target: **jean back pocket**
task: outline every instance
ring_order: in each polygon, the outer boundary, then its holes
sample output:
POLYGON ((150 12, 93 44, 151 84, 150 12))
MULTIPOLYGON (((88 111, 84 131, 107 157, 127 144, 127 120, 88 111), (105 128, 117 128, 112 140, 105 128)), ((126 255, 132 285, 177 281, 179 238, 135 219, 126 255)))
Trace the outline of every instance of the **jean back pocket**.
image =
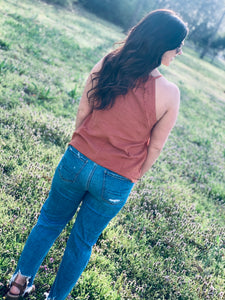
POLYGON ((124 177, 109 170, 105 170, 104 174, 104 178, 102 192, 102 199, 108 203, 112 205, 124 204, 126 201, 134 184, 128 179, 124 177))
POLYGON ((61 160, 58 167, 59 174, 61 178, 65 181, 70 182, 75 182, 80 173, 85 166, 87 164, 88 160, 84 155, 71 146, 69 146, 61 160))

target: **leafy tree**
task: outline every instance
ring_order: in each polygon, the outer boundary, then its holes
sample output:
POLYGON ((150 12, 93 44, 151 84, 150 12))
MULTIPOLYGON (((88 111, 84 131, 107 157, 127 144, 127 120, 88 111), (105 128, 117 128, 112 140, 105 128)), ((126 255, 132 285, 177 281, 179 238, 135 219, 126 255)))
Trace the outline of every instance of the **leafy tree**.
POLYGON ((206 47, 204 47, 200 57, 203 58, 208 51, 208 50, 211 46, 213 41, 214 40, 217 33, 222 22, 224 17, 225 17, 225 10, 224 10, 220 19, 219 20, 219 21, 215 26, 213 31, 208 40, 206 47))
POLYGON ((123 28, 127 28, 129 23, 131 22, 131 19, 134 13, 135 7, 138 0, 104 0, 106 1, 98 0, 79 0, 80 3, 87 9, 91 11, 101 17, 107 20, 123 27, 123 28))
POLYGON ((184 20, 188 23, 190 32, 189 37, 195 44, 203 48, 201 55, 202 59, 210 48, 215 47, 216 43, 213 43, 216 35, 219 31, 225 12, 224 10, 225 6, 225 0, 197 0, 199 1, 191 0, 180 0, 178 1, 170 0, 95 0, 44 0, 47 2, 67 6, 78 2, 87 9, 99 16, 122 27, 126 31, 130 29, 135 24, 147 13, 152 10, 160 8, 166 8, 171 9, 179 13, 184 20))
POLYGON ((66 7, 72 4, 74 2, 71 0, 45 0, 45 2, 58 5, 62 6, 66 6, 66 7))
POLYGON ((213 40, 220 28, 222 22, 225 15, 225 9, 224 11, 225 4, 225 0, 208 0, 190 1, 182 0, 178 1, 166 0, 159 0, 157 4, 161 7, 164 7, 172 9, 179 13, 188 24, 190 31, 189 38, 196 44, 202 47, 203 49, 200 57, 203 58, 210 48, 213 40), (220 14, 222 10, 222 15, 220 14))
POLYGON ((225 48, 225 35, 221 36, 219 36, 212 42, 211 47, 214 49, 220 50, 224 50, 225 48))

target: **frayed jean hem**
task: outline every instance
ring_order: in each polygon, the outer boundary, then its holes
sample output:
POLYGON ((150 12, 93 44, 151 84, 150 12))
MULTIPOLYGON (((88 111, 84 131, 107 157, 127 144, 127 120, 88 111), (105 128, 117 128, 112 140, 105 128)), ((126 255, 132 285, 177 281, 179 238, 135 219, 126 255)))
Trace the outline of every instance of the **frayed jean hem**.
POLYGON ((24 296, 27 292, 28 294, 32 291, 33 287, 32 286, 28 286, 30 278, 31 278, 31 276, 27 276, 22 274, 20 270, 13 275, 12 276, 9 282, 9 286, 11 287, 12 282, 15 281, 16 277, 19 275, 25 278, 26 280, 26 288, 22 296, 24 296))
POLYGON ((45 300, 55 300, 55 297, 51 298, 47 297, 49 296, 49 293, 45 292, 44 295, 46 297, 45 300))

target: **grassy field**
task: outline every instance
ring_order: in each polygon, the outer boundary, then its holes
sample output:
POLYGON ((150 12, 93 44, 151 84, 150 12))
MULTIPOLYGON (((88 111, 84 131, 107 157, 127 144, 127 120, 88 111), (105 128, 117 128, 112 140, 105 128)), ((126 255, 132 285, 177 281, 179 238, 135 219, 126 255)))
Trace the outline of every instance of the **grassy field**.
MULTIPOLYGON (((181 91, 181 107, 177 123, 159 159, 148 174, 137 183, 126 206, 103 233, 94 248, 92 257, 89 264, 69 298, 82 300, 163 299, 179 300, 194 299, 225 299, 225 117, 225 65, 221 62, 212 63, 200 60, 197 52, 185 45, 183 56, 176 59, 170 67, 159 70, 170 80, 178 85, 181 91)), ((39 214, 40 209, 48 194, 53 173, 72 135, 74 127, 77 108, 86 77, 95 63, 113 47, 113 43, 124 39, 121 29, 101 20, 77 7, 71 12, 37 1, 0 0, 0 116, 1 122, 0 133, 0 169, 1 173, 0 186, 1 199, 0 206, 0 298, 6 292, 5 286, 14 270, 25 241, 39 214)), ((37 291, 28 298, 42 300, 43 293, 49 290, 60 262, 73 221, 71 221, 56 242, 43 263, 35 281, 37 291)))

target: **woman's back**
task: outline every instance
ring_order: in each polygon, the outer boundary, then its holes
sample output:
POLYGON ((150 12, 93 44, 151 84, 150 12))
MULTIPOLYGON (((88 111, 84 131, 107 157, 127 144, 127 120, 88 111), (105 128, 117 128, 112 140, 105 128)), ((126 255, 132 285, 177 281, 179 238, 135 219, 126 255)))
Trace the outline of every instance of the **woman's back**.
POLYGON ((155 82, 161 75, 154 77, 150 75, 148 81, 136 88, 129 90, 127 94, 118 96, 112 108, 103 110, 94 110, 85 120, 80 127, 76 130, 70 143, 81 152, 97 163, 123 176, 128 178, 132 181, 139 179, 141 167, 146 157, 151 131, 156 122, 155 97, 155 82))

